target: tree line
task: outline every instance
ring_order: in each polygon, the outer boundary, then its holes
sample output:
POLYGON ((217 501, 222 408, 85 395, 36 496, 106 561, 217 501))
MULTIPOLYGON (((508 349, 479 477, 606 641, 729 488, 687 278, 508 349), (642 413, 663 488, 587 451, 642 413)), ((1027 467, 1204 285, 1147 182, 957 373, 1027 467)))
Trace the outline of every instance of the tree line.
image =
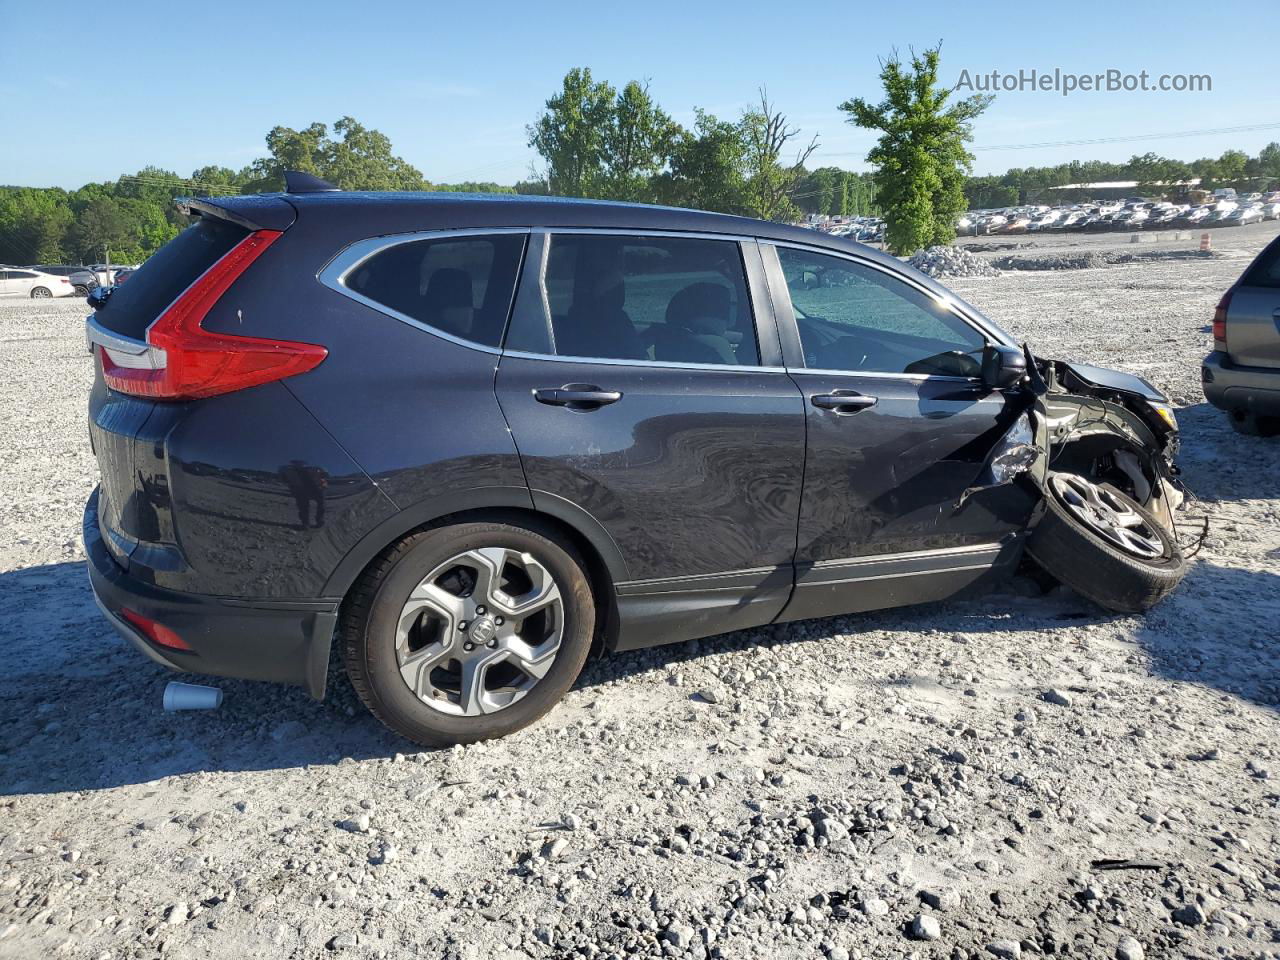
POLYGON ((188 179, 155 166, 78 189, 0 187, 0 262, 25 263, 142 261, 185 225, 173 203, 174 197, 282 191, 285 169, 309 172, 348 190, 444 190, 563 195, 674 205, 781 221, 796 221, 806 214, 885 215, 889 248, 901 253, 953 239, 955 218, 966 208, 996 207, 1043 200, 1051 186, 1112 180, 1137 180, 1139 193, 1162 192, 1157 186, 1200 176, 1204 186, 1245 186, 1280 181, 1280 144, 1271 143, 1255 158, 1236 150, 1187 163, 1147 153, 1120 164, 1086 160, 1042 168, 1015 168, 1000 176, 972 177, 971 125, 992 100, 982 95, 951 101, 952 91, 938 86, 939 52, 936 47, 902 60, 896 52, 881 63, 882 100, 852 98, 838 105, 850 124, 881 133, 867 157, 875 172, 859 174, 830 165, 811 170, 806 166, 820 145, 816 136, 805 137, 762 88, 757 101, 730 119, 695 108, 693 124, 682 127, 656 102, 646 82, 631 80, 619 89, 583 68, 571 68, 526 132, 542 166, 513 186, 482 182, 434 184, 395 151, 388 136, 349 117, 296 129, 277 125, 266 136, 267 154, 238 170, 216 165, 200 167, 188 179))

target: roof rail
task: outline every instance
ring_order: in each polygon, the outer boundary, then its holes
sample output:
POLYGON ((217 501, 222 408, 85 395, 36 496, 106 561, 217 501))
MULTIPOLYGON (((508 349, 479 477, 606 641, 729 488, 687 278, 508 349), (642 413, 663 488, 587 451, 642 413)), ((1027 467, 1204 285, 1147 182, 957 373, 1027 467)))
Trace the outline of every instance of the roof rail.
POLYGON ((320 178, 308 173, 290 170, 286 170, 284 174, 285 180, 285 192, 293 194, 324 192, 338 192, 340 188, 320 178))

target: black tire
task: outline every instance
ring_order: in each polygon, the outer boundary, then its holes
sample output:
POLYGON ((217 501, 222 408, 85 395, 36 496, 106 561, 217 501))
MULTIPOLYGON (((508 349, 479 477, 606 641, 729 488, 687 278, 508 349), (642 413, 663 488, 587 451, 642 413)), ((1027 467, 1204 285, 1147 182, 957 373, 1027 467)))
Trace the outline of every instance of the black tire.
POLYGON ((31 299, 36 299, 51 298, 53 293, 47 288, 42 286, 32 287, 29 295, 31 299))
POLYGON ((1174 536, 1148 511, 1120 491, 1108 487, 1108 492, 1141 515, 1161 543, 1162 556, 1151 559, 1137 557, 1114 546, 1075 517, 1060 500, 1050 482, 1046 496, 1047 511, 1028 539, 1026 550, 1036 563, 1058 580, 1105 609, 1121 613, 1138 613, 1149 609, 1169 594, 1185 576, 1186 561, 1174 536))
POLYGON ((1254 411, 1240 409, 1228 410, 1228 418, 1234 430, 1239 434, 1256 437, 1274 437, 1280 434, 1280 417, 1260 415, 1254 411))
POLYGON ((352 687, 370 712, 393 731, 419 744, 434 747, 473 742, 504 736, 533 723, 559 702, 577 678, 590 650, 595 626, 595 604, 583 560, 572 544, 535 522, 520 525, 483 521, 433 527, 415 533, 389 548, 361 575, 343 604, 339 628, 342 658, 352 687), (395 651, 395 624, 410 593, 428 573, 458 554, 483 547, 508 547, 529 553, 550 573, 560 591, 564 614, 561 644, 549 671, 519 700, 495 712, 477 716, 454 716, 439 712, 420 700, 401 676, 395 651))
POLYGON ((80 297, 87 297, 90 291, 89 287, 83 284, 77 284, 74 288, 76 295, 80 297))

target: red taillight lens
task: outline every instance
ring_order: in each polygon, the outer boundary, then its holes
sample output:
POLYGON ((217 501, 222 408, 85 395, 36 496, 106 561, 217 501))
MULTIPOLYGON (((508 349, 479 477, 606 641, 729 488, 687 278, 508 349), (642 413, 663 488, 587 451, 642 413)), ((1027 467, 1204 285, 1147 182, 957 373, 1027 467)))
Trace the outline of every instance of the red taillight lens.
POLYGON ((1228 290, 1222 297, 1215 310, 1212 323, 1212 335, 1215 342, 1215 348, 1220 351, 1226 351, 1226 318, 1232 295, 1232 291, 1228 290))
POLYGON ((121 610, 121 617, 136 627, 154 644, 176 650, 188 652, 192 652, 192 648, 175 632, 169 628, 132 610, 126 608, 121 610))
POLYGON ((129 356, 98 348, 107 385, 112 389, 135 396, 161 400, 188 400, 218 395, 288 377, 313 369, 327 357, 327 348, 313 344, 213 333, 200 326, 211 308, 245 270, 282 234, 278 231, 260 230, 248 235, 204 273, 150 327, 145 338, 150 347, 145 354, 129 356))

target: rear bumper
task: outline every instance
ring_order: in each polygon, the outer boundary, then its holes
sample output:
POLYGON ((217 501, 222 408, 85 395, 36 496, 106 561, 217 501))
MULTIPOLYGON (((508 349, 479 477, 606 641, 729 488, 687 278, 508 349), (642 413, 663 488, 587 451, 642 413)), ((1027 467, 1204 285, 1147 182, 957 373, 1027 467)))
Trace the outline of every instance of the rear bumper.
POLYGON ((212 597, 157 588, 130 576, 111 556, 101 536, 98 519, 98 493, 96 489, 85 506, 83 533, 89 577, 95 600, 115 629, 151 660, 178 671, 285 683, 302 686, 317 700, 324 697, 330 646, 339 608, 336 600, 264 600, 212 597), (153 644, 121 616, 120 611, 126 608, 171 628, 193 649, 189 653, 153 644))
POLYGON ((1215 350, 1202 363, 1202 386, 1206 399, 1215 406, 1225 410, 1251 411, 1267 415, 1280 415, 1280 368, 1247 367, 1233 364, 1224 353, 1215 350))

